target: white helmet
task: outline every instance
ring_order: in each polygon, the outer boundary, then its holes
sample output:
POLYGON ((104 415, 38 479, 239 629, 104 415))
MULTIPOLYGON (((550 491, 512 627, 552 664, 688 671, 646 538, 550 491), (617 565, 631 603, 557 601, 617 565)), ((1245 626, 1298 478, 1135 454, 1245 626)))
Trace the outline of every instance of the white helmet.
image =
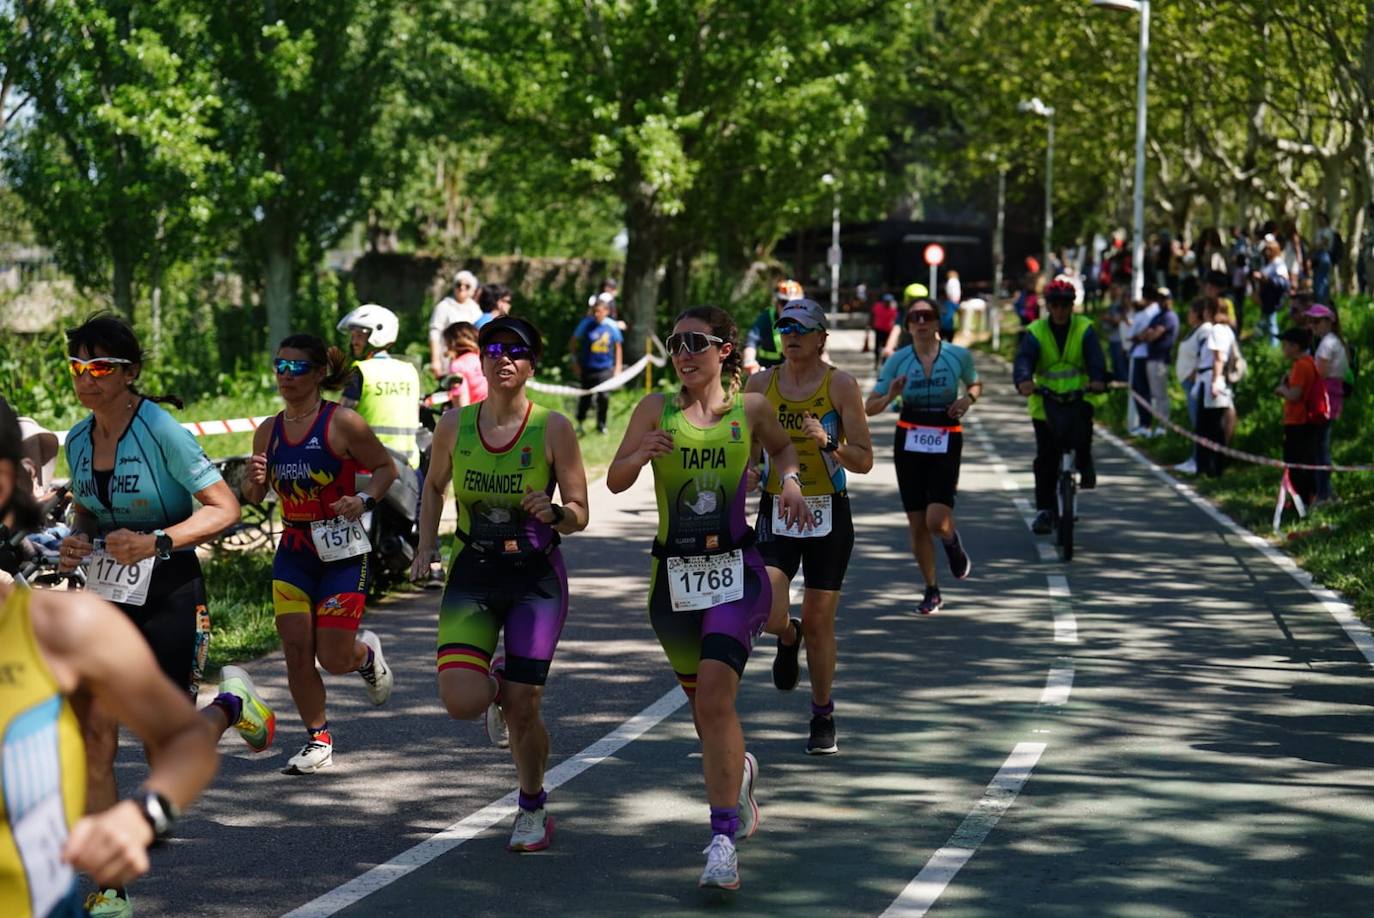
POLYGON ((390 310, 377 304, 365 304, 351 311, 337 324, 337 330, 342 332, 357 328, 369 331, 368 343, 375 348, 384 348, 396 342, 398 336, 399 322, 396 315, 390 310))

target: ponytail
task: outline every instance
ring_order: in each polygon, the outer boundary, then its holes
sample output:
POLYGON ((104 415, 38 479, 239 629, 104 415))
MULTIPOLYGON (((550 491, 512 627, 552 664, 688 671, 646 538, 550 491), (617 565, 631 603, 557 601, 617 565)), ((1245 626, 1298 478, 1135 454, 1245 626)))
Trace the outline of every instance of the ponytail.
POLYGON ((335 346, 329 346, 318 336, 300 333, 290 335, 281 341, 277 350, 289 348, 305 352, 313 365, 326 370, 326 374, 320 384, 323 390, 341 390, 354 371, 341 350, 335 346))
MULTIPOLYGON (((711 334, 722 339, 722 345, 731 344, 731 350, 722 362, 721 373, 725 394, 724 405, 715 413, 719 418, 734 408, 735 400, 744 387, 743 355, 738 342, 738 332, 734 321, 728 313, 717 307, 708 305, 689 308, 678 316, 674 324, 690 318, 709 325, 711 334)), ((685 385, 680 388, 676 401, 679 408, 687 405, 687 391, 685 385)))

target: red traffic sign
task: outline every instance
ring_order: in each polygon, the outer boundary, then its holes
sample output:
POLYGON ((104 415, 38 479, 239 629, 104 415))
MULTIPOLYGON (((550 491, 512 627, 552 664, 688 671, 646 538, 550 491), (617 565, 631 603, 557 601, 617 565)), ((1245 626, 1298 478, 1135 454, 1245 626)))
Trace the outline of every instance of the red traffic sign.
POLYGON ((945 254, 943 247, 938 244, 932 243, 925 248, 923 253, 926 264, 933 266, 939 265, 943 262, 945 254))

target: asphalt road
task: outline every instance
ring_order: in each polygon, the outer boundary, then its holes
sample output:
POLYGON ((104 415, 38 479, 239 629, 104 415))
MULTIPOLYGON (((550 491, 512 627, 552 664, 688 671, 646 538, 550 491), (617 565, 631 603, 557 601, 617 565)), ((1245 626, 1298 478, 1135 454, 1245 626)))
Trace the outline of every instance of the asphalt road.
MULTIPOLYGON (((953 583, 940 560, 946 611, 917 617, 922 582, 910 557, 891 462, 891 420, 874 425, 880 458, 872 474, 851 479, 857 541, 839 617, 840 663, 835 692, 840 755, 806 757, 807 683, 785 696, 770 686, 771 639, 758 645, 738 701, 749 745, 761 764, 759 833, 739 848, 743 887, 737 894, 703 893, 695 886, 708 836, 697 746, 688 715, 643 611, 655 514, 649 474, 623 496, 592 486, 593 526, 563 543, 572 577, 573 606, 550 680, 544 713, 553 737, 555 843, 546 853, 518 856, 506 852, 515 775, 507 754, 488 746, 480 724, 449 722, 436 699, 433 675, 438 594, 416 593, 369 610, 367 624, 382 635, 398 684, 387 707, 368 706, 358 677, 328 678, 336 767, 315 777, 287 777, 278 771, 304 738, 291 706, 280 654, 248 667, 281 717, 275 749, 252 757, 234 734, 225 738, 221 774, 132 892, 139 914, 226 916, 548 914, 889 914, 1008 915, 1352 915, 1367 911, 1374 841, 1371 666, 1317 599, 1268 560, 1115 447, 1098 442, 1099 491, 1082 496, 1078 554, 1068 566, 1026 528, 1033 438, 1004 367, 979 359, 989 386, 970 426, 956 516, 975 566, 971 580, 953 583)), ((836 333, 831 342, 841 364, 862 368, 855 333, 836 333)), ((131 743, 120 754, 120 782, 132 788, 144 769, 131 743)))

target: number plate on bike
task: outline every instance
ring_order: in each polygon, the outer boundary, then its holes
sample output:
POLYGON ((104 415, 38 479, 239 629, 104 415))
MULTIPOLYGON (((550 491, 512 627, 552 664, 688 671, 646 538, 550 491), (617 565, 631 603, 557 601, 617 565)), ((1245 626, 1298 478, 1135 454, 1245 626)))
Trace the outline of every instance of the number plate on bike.
POLYGON ((907 429, 905 444, 906 451, 932 454, 943 454, 948 452, 950 430, 946 428, 928 427, 917 426, 907 429))
POLYGON ((742 550, 737 549, 731 552, 709 556, 669 557, 666 565, 669 582, 670 601, 673 611, 695 611, 741 599, 744 593, 742 550))
POLYGON ((121 564, 101 547, 96 547, 87 558, 87 589, 112 602, 136 606, 145 605, 155 559, 150 557, 130 565, 121 564))
POLYGON ((312 538, 319 558, 326 562, 342 560, 371 552, 370 540, 360 521, 350 521, 340 516, 333 519, 316 521, 311 523, 312 538))
POLYGON ((773 499, 773 523, 772 530, 775 535, 797 538, 821 538, 829 535, 832 530, 832 509, 833 503, 831 495, 804 497, 814 522, 814 529, 804 531, 796 524, 788 528, 782 517, 783 506, 780 497, 775 495, 773 499))

